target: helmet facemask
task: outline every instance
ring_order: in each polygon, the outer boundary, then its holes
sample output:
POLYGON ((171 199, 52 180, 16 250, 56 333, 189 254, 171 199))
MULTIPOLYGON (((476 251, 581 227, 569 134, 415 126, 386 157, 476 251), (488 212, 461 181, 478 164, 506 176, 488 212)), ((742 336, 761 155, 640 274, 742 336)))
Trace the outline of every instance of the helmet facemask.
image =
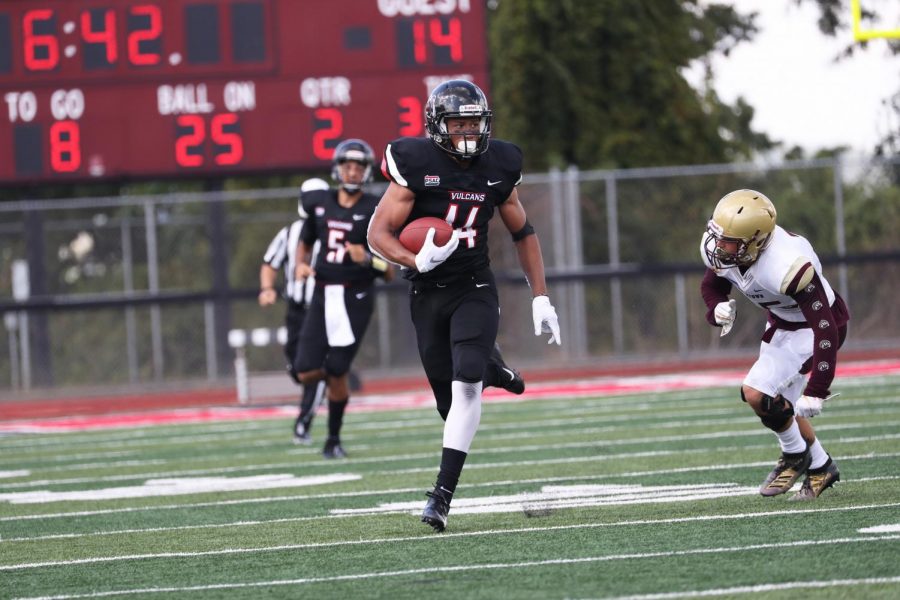
POLYGON ((707 227, 707 234, 704 240, 704 248, 707 259, 714 268, 721 269, 751 265, 757 259, 759 248, 756 244, 756 236, 748 240, 737 238, 728 237, 723 234, 722 229, 714 220, 709 220, 707 227), (755 252, 750 250, 755 247, 755 252))
POLYGON ((438 126, 438 143, 444 149, 463 158, 472 158, 486 150, 487 142, 490 132, 490 117, 482 116, 479 120, 478 132, 450 133, 447 121, 456 118, 467 118, 466 113, 461 112, 457 114, 449 114, 440 119, 438 126), (453 145, 453 138, 457 138, 457 143, 453 145))

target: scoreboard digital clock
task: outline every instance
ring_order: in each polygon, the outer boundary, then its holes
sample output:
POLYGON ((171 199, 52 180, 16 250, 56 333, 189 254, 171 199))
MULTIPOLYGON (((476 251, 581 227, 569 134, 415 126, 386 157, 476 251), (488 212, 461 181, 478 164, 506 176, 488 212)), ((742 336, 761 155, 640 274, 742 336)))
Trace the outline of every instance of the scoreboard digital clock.
POLYGON ((5 0, 0 5, 0 185, 108 178, 144 178, 180 175, 210 176, 323 168, 338 142, 351 136, 366 139, 378 152, 393 137, 424 134, 423 105, 430 89, 447 78, 468 78, 487 88, 488 66, 484 0, 5 0))

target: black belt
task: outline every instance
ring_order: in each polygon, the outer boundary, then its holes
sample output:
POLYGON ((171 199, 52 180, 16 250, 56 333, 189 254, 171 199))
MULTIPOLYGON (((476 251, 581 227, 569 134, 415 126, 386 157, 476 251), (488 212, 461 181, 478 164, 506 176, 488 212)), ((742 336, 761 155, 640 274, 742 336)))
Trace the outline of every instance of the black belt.
POLYGON ((471 273, 462 273, 450 277, 437 279, 429 279, 419 278, 410 280, 411 289, 417 292, 422 292, 427 290, 440 289, 458 286, 467 282, 475 281, 482 282, 494 282, 494 277, 490 268, 483 268, 471 273))

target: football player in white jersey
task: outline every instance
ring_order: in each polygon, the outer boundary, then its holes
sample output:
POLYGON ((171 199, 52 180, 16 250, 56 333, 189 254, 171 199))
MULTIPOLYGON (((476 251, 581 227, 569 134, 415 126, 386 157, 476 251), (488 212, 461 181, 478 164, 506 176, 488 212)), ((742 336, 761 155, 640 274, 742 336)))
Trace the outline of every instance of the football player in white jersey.
POLYGON ((782 452, 780 459, 760 487, 762 496, 774 496, 787 492, 800 477, 806 476, 799 491, 792 496, 791 500, 813 500, 840 479, 838 467, 817 438, 808 419, 819 414, 828 399, 837 361, 837 350, 845 340, 849 315, 846 304, 825 279, 819 259, 808 240, 776 225, 776 208, 766 196, 754 190, 743 189, 729 193, 718 202, 701 243, 700 252, 707 269, 701 285, 701 293, 707 308, 707 321, 727 334, 736 318, 735 301, 728 296, 735 287, 751 301, 767 311, 768 322, 762 338, 759 357, 743 380, 741 397, 777 436, 782 452))

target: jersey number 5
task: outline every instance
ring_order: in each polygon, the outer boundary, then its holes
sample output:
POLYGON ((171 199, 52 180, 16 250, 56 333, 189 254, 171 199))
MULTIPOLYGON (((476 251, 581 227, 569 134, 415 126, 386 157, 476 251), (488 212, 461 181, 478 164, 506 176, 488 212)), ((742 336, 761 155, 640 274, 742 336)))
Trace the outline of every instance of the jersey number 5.
POLYGON ((326 261, 330 263, 343 263, 346 250, 344 243, 346 232, 338 229, 329 229, 328 233, 326 261))

